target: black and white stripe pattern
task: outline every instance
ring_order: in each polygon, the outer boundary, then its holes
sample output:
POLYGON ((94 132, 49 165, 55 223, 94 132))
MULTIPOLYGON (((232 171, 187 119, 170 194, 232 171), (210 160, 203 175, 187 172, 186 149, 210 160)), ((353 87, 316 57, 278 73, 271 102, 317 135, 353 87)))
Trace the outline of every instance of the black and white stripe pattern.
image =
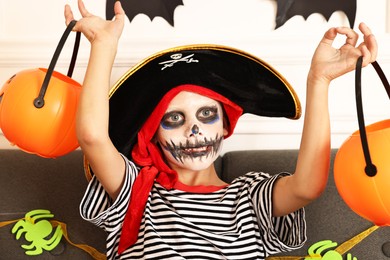
POLYGON ((293 250, 302 246, 306 239, 306 228, 303 209, 283 217, 277 218, 272 218, 272 187, 278 176, 269 176, 268 174, 251 172, 237 179, 225 188, 211 193, 192 193, 179 190, 166 190, 157 183, 155 183, 147 202, 137 242, 120 256, 116 255, 121 231, 122 224, 131 192, 131 187, 138 173, 137 169, 131 162, 127 161, 125 183, 119 196, 115 202, 111 202, 104 190, 96 178, 92 179, 80 206, 81 215, 87 220, 99 226, 107 231, 107 259, 114 259, 262 259, 273 253, 293 250))

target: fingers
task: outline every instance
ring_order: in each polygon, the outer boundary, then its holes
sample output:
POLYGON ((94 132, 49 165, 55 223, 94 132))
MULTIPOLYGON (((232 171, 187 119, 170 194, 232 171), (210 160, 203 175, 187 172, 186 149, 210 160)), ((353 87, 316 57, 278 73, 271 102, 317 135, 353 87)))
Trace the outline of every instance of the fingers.
POLYGON ((69 5, 65 5, 64 13, 66 26, 68 26, 69 23, 73 20, 74 20, 74 16, 72 11, 69 5))
POLYGON ((364 36, 363 35, 364 40, 359 47, 360 47, 361 50, 363 55, 363 64, 365 63, 369 63, 375 61, 377 57, 378 49, 377 43, 375 37, 372 33, 370 29, 366 24, 360 22, 359 27, 360 31, 362 32, 364 36))
MULTIPOLYGON (((82 0, 78 0, 78 8, 82 17, 87 17, 93 15, 89 13, 85 6, 83 1, 82 0)), ((69 5, 65 5, 65 9, 64 13, 66 21, 67 26, 71 20, 74 20, 74 16, 72 11, 69 5)), ((123 9, 121 4, 120 1, 116 1, 114 7, 114 11, 116 16, 118 16, 118 18, 122 18, 121 16, 125 14, 124 9, 123 9)))
POLYGON ((123 15, 125 14, 124 9, 123 9, 120 1, 116 1, 114 7, 115 16, 116 15, 123 15))
POLYGON ((369 27, 363 23, 359 24, 359 29, 363 35, 363 40, 357 47, 356 45, 359 39, 359 34, 352 29, 348 27, 340 27, 336 28, 337 34, 341 34, 346 36, 346 40, 344 46, 341 48, 346 48, 350 50, 354 47, 355 51, 349 53, 354 53, 360 56, 363 56, 363 67, 370 63, 376 60, 378 46, 375 37, 372 33, 369 27))
POLYGON ((346 27, 336 27, 332 28, 331 28, 325 33, 323 38, 321 42, 324 43, 328 44, 332 44, 338 34, 341 34, 346 36, 346 44, 353 46, 355 46, 359 38, 359 35, 354 31, 350 28, 346 27))
POLYGON ((331 28, 327 31, 325 33, 321 41, 321 43, 326 43, 324 44, 332 45, 333 42, 337 35, 337 29, 333 27, 334 28, 331 28))
POLYGON ((337 30, 338 33, 346 36, 346 40, 345 44, 352 45, 350 46, 355 46, 359 38, 359 37, 358 33, 351 29, 352 28, 346 27, 338 27, 337 30))
POLYGON ((85 17, 90 16, 90 14, 87 10, 85 6, 83 1, 82 0, 78 0, 78 6, 80 13, 83 16, 81 17, 85 17))
POLYGON ((369 27, 364 23, 360 23, 359 25, 359 29, 363 34, 365 37, 371 35, 372 33, 369 27))
MULTIPOLYGON (((74 15, 69 5, 65 5, 65 10, 64 12, 66 24, 68 26, 71 21, 74 20, 75 20, 74 15)), ((79 11, 83 18, 91 15, 86 8, 83 1, 82 0, 78 0, 78 7, 79 11)), ((73 29, 73 31, 75 31, 79 30, 78 25, 77 23, 76 25, 73 29)))
MULTIPOLYGON (((65 6, 64 15, 66 20, 66 24, 69 24, 70 21, 74 20, 74 16, 70 6, 67 3, 65 6)), ((89 16, 91 15, 87 10, 82 0, 78 0, 78 7, 80 12, 83 17, 89 16)))

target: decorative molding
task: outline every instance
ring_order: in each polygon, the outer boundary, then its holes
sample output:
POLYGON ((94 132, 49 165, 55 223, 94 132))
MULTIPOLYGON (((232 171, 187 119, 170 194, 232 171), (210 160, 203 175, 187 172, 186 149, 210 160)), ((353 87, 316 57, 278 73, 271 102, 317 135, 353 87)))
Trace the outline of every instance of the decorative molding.
MULTIPOLYGON (((279 64, 301 64, 311 58, 317 44, 320 36, 314 37, 309 41, 303 35, 289 36, 270 36, 264 35, 264 37, 249 37, 237 39, 222 38, 213 40, 208 39, 206 40, 186 38, 188 39, 144 39, 136 41, 135 40, 123 39, 120 43, 116 60, 116 66, 120 66, 134 64, 158 51, 176 46, 199 43, 205 43, 225 45, 241 49, 268 61, 279 64)), ((56 41, 31 40, 27 41, 13 40, 0 40, 0 67, 28 67, 45 64, 49 63, 57 45, 56 41)), ((77 64, 83 67, 87 65, 89 53, 89 43, 85 43, 85 39, 81 44, 77 64)), ((68 60, 70 59, 74 41, 70 40, 64 48, 60 56, 58 63, 59 66, 66 66, 68 60)), ((382 46, 388 46, 390 43, 390 33, 388 34, 376 35, 378 43, 382 46)), ((380 50, 381 57, 386 61, 390 61, 390 49, 382 47, 380 50)))

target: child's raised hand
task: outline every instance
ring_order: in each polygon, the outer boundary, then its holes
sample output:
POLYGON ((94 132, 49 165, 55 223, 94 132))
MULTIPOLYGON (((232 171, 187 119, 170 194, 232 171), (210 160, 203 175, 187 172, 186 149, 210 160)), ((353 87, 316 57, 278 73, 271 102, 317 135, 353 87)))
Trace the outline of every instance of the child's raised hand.
POLYGON ((359 25, 359 29, 363 34, 363 40, 358 46, 359 35, 353 29, 346 27, 331 28, 325 33, 316 50, 313 56, 309 76, 309 80, 324 80, 329 83, 332 80, 346 73, 355 69, 356 62, 359 56, 363 56, 363 67, 376 60, 377 52, 377 42, 369 27, 362 23, 359 25), (345 43, 338 49, 334 48, 332 45, 337 35, 345 35, 346 37, 345 43))
MULTIPOLYGON (((114 6, 115 16, 114 20, 105 20, 88 12, 82 0, 78 0, 78 7, 80 12, 82 16, 82 19, 78 20, 73 30, 82 32, 87 39, 92 43, 103 41, 113 41, 117 42, 123 30, 125 17, 125 13, 121 5, 120 1, 116 1, 114 6)), ((75 20, 73 13, 69 5, 65 6, 64 14, 67 26, 72 20, 75 20)))

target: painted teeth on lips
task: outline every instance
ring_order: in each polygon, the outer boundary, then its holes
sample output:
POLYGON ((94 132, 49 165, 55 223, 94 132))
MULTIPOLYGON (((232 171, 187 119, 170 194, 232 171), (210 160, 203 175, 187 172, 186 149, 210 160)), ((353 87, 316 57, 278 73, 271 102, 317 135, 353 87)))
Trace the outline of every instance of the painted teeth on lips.
POLYGON ((200 147, 188 148, 183 149, 183 152, 186 154, 191 154, 206 153, 210 151, 211 147, 212 146, 204 146, 200 147))

